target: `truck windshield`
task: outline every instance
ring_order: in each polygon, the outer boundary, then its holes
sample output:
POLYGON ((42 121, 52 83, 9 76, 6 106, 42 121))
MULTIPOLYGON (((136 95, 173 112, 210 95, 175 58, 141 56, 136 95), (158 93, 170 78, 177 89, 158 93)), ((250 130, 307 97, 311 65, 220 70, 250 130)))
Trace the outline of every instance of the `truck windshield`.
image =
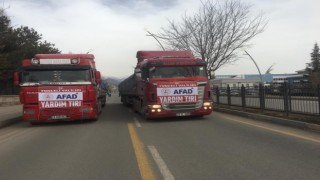
POLYGON ((149 77, 152 78, 164 78, 183 77, 204 76, 207 77, 206 68, 202 66, 184 66, 182 67, 153 67, 149 69, 149 77))
POLYGON ((85 70, 81 69, 83 70, 26 70, 22 72, 21 77, 22 83, 33 83, 48 84, 52 83, 52 84, 61 82, 72 83, 91 82, 90 74, 90 70, 89 69, 85 70))

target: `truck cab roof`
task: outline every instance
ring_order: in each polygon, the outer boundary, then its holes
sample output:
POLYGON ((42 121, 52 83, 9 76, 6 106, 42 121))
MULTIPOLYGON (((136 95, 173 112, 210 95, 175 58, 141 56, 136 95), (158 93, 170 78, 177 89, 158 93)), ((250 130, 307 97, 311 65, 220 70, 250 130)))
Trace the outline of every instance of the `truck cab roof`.
POLYGON ((85 59, 94 59, 94 55, 92 54, 36 54, 35 57, 37 59, 59 59, 63 58, 68 59, 76 58, 85 59))
POLYGON ((186 50, 184 51, 138 51, 136 56, 138 60, 138 63, 146 59, 163 58, 195 58, 190 50, 186 50))

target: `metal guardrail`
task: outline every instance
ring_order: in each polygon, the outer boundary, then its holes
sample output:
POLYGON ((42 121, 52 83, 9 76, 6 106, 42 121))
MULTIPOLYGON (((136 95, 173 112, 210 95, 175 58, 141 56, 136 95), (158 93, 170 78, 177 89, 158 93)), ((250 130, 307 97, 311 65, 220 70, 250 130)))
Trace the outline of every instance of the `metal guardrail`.
POLYGON ((216 104, 223 104, 231 106, 239 106, 245 108, 252 108, 259 109, 262 111, 267 110, 276 111, 280 111, 285 112, 288 116, 290 112, 291 113, 296 113, 303 114, 320 116, 320 91, 319 84, 317 87, 303 86, 284 84, 280 86, 272 86, 266 87, 262 86, 254 87, 248 87, 232 88, 228 86, 227 88, 219 88, 217 87, 213 89, 213 102, 216 104))
POLYGON ((19 96, 17 95, 0 95, 0 106, 7 105, 15 105, 20 104, 19 96))

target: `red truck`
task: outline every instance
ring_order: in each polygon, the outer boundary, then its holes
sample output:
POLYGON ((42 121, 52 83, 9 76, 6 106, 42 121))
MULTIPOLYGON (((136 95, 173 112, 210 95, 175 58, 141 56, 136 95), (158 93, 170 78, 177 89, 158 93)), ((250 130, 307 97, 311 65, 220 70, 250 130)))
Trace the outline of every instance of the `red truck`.
POLYGON ((101 79, 100 73, 96 68, 93 54, 37 54, 33 59, 24 59, 21 64, 19 71, 14 74, 14 84, 20 86, 20 101, 23 105, 23 120, 32 124, 40 122, 71 121, 86 119, 96 120, 106 101, 106 92, 100 87, 101 79))
POLYGON ((212 111, 212 103, 208 78, 206 68, 206 62, 201 59, 194 57, 191 51, 138 51, 136 56, 138 61, 133 75, 122 81, 118 87, 122 103, 126 105, 132 105, 134 110, 151 119, 156 118, 183 116, 198 116, 209 115, 212 111))

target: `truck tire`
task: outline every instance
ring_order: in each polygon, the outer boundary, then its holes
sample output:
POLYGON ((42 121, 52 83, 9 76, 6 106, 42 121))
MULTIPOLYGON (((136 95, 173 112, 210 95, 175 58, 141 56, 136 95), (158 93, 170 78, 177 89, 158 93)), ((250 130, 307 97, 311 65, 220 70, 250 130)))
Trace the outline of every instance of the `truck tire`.
POLYGON ((105 107, 106 103, 106 97, 102 97, 101 102, 101 106, 104 107, 105 107))
POLYGON ((102 104, 100 100, 98 98, 97 102, 96 113, 96 117, 91 120, 93 121, 97 121, 99 117, 99 116, 102 112, 102 104))
POLYGON ((150 120, 150 118, 149 118, 147 113, 146 112, 146 106, 143 106, 143 102, 141 100, 140 102, 140 113, 143 118, 143 119, 148 120, 150 120))

